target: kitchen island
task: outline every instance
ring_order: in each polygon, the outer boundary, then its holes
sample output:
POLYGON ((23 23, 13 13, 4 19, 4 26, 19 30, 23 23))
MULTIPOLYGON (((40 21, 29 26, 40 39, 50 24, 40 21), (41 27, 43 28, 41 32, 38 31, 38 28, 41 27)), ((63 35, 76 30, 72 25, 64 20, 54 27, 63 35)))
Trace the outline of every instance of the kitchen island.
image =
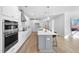
POLYGON ((39 52, 52 52, 53 42, 53 37, 51 36, 55 33, 52 33, 52 32, 48 30, 47 31, 41 30, 43 31, 38 31, 38 46, 39 52))

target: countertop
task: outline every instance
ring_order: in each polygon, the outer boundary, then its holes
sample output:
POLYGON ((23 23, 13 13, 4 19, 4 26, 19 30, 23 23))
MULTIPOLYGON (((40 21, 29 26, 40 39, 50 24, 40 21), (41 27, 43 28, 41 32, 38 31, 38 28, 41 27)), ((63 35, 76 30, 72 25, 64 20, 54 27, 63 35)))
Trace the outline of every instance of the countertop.
POLYGON ((53 32, 49 30, 46 31, 46 32, 43 30, 39 31, 38 30, 38 35, 58 35, 58 34, 53 32))

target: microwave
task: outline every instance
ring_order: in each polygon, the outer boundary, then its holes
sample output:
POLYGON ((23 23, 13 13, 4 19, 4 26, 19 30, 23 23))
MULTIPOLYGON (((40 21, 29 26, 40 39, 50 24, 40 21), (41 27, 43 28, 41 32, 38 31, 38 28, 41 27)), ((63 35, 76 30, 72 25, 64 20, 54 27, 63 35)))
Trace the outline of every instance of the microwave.
POLYGON ((10 30, 12 27, 12 22, 8 20, 4 20, 4 29, 6 30, 10 30))
POLYGON ((6 20, 4 22, 4 29, 6 30, 17 29, 18 27, 18 23, 16 21, 12 21, 6 20))

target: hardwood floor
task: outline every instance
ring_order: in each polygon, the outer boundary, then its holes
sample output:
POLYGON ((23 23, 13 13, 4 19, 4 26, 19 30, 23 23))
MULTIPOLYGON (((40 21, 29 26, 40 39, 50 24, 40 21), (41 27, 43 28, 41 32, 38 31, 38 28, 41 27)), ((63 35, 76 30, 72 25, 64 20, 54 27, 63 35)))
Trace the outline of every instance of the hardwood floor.
MULTIPOLYGON (((57 47, 53 47, 53 49, 54 49, 56 53, 78 53, 79 51, 79 44, 78 46, 79 42, 79 39, 64 39, 64 37, 62 36, 58 36, 56 37, 57 41, 57 47)), ((22 46, 17 52, 18 53, 38 53, 37 42, 37 33, 33 32, 31 35, 25 42, 22 46)))
POLYGON ((55 51, 58 53, 79 53, 79 44, 78 46, 79 42, 79 39, 64 39, 63 37, 59 36, 57 36, 57 47, 54 47, 55 51))
POLYGON ((37 45, 37 33, 33 32, 35 33, 32 33, 31 35, 25 42, 22 46, 17 52, 20 53, 37 53, 38 52, 37 45))

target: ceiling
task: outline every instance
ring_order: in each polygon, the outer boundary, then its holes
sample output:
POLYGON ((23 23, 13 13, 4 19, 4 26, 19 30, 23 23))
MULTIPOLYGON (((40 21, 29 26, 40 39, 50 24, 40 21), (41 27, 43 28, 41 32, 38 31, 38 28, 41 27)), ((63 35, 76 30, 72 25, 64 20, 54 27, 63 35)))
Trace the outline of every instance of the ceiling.
POLYGON ((79 10, 79 7, 77 6, 20 6, 19 8, 24 11, 25 15, 30 16, 28 17, 32 18, 36 17, 34 18, 39 17, 40 17, 52 15, 56 15, 64 12, 68 12, 72 11, 79 10))

